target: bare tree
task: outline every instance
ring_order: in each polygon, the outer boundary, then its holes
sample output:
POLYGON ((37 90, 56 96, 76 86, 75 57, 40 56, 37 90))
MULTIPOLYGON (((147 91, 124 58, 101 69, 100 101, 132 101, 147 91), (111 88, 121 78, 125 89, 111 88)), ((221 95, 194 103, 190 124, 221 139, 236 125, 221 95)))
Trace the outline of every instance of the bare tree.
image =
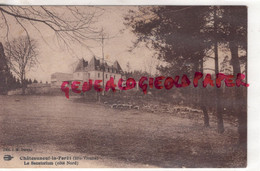
POLYGON ((5 49, 6 55, 10 69, 18 76, 21 82, 22 86, 22 93, 25 94, 25 86, 26 73, 33 67, 38 63, 37 56, 37 52, 36 41, 27 37, 23 36, 6 43, 5 49))
POLYGON ((86 42, 86 40, 99 40, 100 35, 100 31, 92 27, 96 18, 103 13, 103 9, 99 8, 91 7, 85 8, 87 7, 65 6, 61 7, 49 6, 48 7, 44 6, 0 6, 0 21, 2 32, 6 32, 5 36, 8 41, 12 27, 19 27, 24 30, 28 37, 30 37, 30 31, 29 27, 31 27, 38 31, 42 38, 44 39, 42 35, 42 26, 48 26, 43 28, 48 28, 55 32, 56 37, 58 41, 66 45, 67 49, 70 50, 70 45, 76 42, 88 48, 90 47, 86 42))

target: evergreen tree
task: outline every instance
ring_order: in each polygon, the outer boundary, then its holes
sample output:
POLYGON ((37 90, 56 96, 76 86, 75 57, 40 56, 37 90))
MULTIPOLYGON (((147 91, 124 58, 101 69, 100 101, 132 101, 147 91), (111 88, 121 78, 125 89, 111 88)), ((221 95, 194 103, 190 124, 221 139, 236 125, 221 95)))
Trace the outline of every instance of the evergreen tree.
POLYGON ((34 83, 38 83, 38 82, 35 78, 33 82, 34 83))
MULTIPOLYGON (((159 68, 162 74, 167 75, 181 75, 184 73, 192 74, 200 69, 203 73, 203 64, 206 57, 215 58, 215 67, 213 68, 216 74, 220 72, 218 66, 219 57, 218 50, 221 44, 229 48, 231 53, 231 63, 234 75, 241 73, 241 64, 242 62, 246 63, 246 56, 241 59, 238 54, 241 49, 247 53, 247 11, 245 6, 231 6, 215 7, 205 6, 201 7, 191 6, 179 6, 175 7, 169 6, 155 6, 153 7, 140 7, 138 12, 134 11, 129 11, 129 15, 125 17, 126 23, 138 37, 137 41, 134 43, 134 47, 138 46, 140 42, 145 43, 147 47, 150 47, 156 51, 158 55, 158 59, 162 60, 168 64, 167 66, 162 66, 159 68)), ((239 124, 238 128, 240 144, 246 144, 247 120, 246 105, 238 105, 240 106, 234 109, 237 113, 239 124)), ((210 101, 217 101, 215 107, 217 112, 218 122, 218 132, 222 133, 224 130, 222 114, 220 94, 217 88, 216 89, 215 97, 210 101)), ((246 104, 246 90, 243 94, 243 87, 235 88, 236 94, 235 101, 243 100, 244 104, 246 104)), ((187 89, 182 89, 186 95, 190 95, 186 99, 191 99, 191 94, 188 93, 187 89)), ((200 99, 205 99, 203 91, 200 91, 203 97, 200 99)), ((206 117, 207 115, 203 107, 201 106, 206 117)), ((203 100, 199 103, 203 105, 203 100)), ((245 63, 245 69, 247 66, 245 63)))
POLYGON ((8 67, 8 62, 5 55, 4 48, 1 42, 0 43, 0 94, 5 94, 10 90, 15 89, 15 78, 11 72, 9 66, 8 67))
MULTIPOLYGON (((193 76, 196 71, 203 72, 203 63, 209 49, 212 49, 213 43, 209 35, 213 33, 212 27, 208 28, 207 24, 209 23, 210 15, 212 12, 213 8, 208 6, 200 7, 186 7, 180 6, 176 7, 170 6, 162 6, 158 7, 140 7, 139 12, 129 11, 129 15, 125 17, 126 21, 126 25, 130 26, 138 38, 133 48, 137 47, 141 43, 145 43, 147 47, 150 47, 155 50, 158 55, 158 59, 167 63, 167 66, 159 66, 158 68, 163 75, 179 75, 186 74, 193 76)), ((196 90, 197 93, 192 92, 190 88, 181 89, 182 94, 187 97, 188 100, 196 99, 200 96, 204 96, 200 98, 205 100, 203 89, 198 87, 196 90)), ((203 101, 197 104, 203 109, 204 117, 209 118, 203 101)), ((209 120, 205 119, 205 126, 209 126, 209 120)), ((193 103, 197 102, 197 99, 193 102, 189 101, 193 103)))

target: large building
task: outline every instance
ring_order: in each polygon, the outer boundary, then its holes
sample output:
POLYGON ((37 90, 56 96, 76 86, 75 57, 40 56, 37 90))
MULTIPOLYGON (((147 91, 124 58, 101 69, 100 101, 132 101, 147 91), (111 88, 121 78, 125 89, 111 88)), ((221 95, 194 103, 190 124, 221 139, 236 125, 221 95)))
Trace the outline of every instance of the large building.
POLYGON ((55 72, 57 73, 52 74, 51 77, 51 87, 60 87, 62 85, 63 81, 66 81, 71 82, 73 79, 73 74, 65 73, 55 72))
POLYGON ((61 85, 63 81, 67 81, 71 83, 73 81, 78 81, 82 83, 89 80, 89 79, 93 80, 93 85, 95 80, 102 80, 103 82, 103 72, 104 74, 104 81, 105 85, 106 83, 110 78, 111 77, 113 77, 116 85, 120 78, 122 78, 123 71, 121 67, 118 62, 119 61, 115 61, 112 65, 108 65, 105 61, 104 64, 94 56, 89 62, 83 59, 79 60, 79 61, 73 73, 74 74, 56 73, 52 74, 51 77, 51 82, 52 86, 61 86, 61 85))

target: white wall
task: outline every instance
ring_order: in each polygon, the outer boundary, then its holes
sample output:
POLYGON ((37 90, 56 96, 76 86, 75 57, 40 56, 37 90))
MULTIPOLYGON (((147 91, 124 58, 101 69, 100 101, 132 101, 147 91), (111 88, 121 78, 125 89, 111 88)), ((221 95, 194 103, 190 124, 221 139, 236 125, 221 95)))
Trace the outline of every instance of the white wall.
MULTIPOLYGON (((89 81, 87 80, 91 79, 93 80, 93 84, 95 80, 103 80, 103 72, 101 71, 90 71, 88 72, 90 75, 90 77, 88 77, 88 73, 86 77, 84 77, 84 81, 89 81)), ((114 83, 117 85, 120 78, 121 78, 121 74, 117 73, 104 72, 104 78, 105 82, 104 82, 106 86, 106 83, 109 79, 110 81, 110 77, 111 75, 114 79, 114 83), (106 76, 107 74, 107 78, 106 76)))
POLYGON ((84 72, 74 72, 73 75, 73 80, 83 80, 84 72))

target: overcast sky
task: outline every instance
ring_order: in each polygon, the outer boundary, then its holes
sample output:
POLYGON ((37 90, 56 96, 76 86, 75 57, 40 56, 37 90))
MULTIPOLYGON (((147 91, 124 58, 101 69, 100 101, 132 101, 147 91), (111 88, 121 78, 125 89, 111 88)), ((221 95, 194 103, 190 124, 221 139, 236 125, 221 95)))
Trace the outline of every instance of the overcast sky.
MULTIPOLYGON (((126 70, 126 65, 128 61, 132 70, 138 69, 139 70, 148 70, 148 66, 152 64, 154 66, 152 72, 155 72, 155 63, 152 58, 153 52, 145 47, 138 48, 132 52, 128 51, 136 37, 124 24, 124 16, 128 11, 130 9, 138 9, 134 6, 112 6, 100 7, 97 8, 104 9, 103 15, 99 16, 98 21, 93 26, 100 30, 103 26, 104 32, 109 38, 104 41, 104 52, 105 60, 112 63, 117 59, 123 70, 126 70)), ((86 41, 92 48, 89 50, 78 44, 72 45, 73 52, 67 51, 65 47, 58 44, 55 38, 55 33, 47 27, 41 24, 39 26, 41 34, 31 26, 28 26, 29 33, 32 38, 36 39, 38 43, 39 53, 38 57, 39 65, 31 70, 27 75, 28 78, 36 79, 43 82, 50 81, 50 77, 52 73, 59 72, 71 73, 78 60, 82 58, 89 60, 95 55, 101 57, 102 53, 101 42, 86 41)), ((21 27, 16 26, 11 28, 12 37, 16 37, 25 33, 21 27)), ((6 18, 11 22, 15 23, 15 21, 10 17, 6 18)), ((1 33, 2 39, 3 41, 4 32, 1 33)), ((90 8, 86 6, 86 10, 90 10, 90 8)), ((60 9, 63 7, 55 7, 60 9)))
MULTIPOLYGON (((133 10, 138 10, 138 6, 101 6, 95 7, 81 6, 84 11, 88 12, 92 10, 103 11, 101 15, 97 19, 96 23, 92 26, 99 30, 103 28, 104 32, 109 39, 105 39, 104 44, 104 53, 105 59, 110 65, 117 59, 123 70, 127 71, 126 64, 129 62, 131 70, 141 70, 154 73, 156 72, 156 65, 163 63, 152 57, 154 52, 144 46, 137 48, 132 52, 128 51, 137 37, 131 32, 131 30, 124 25, 124 17, 130 9, 133 10)), ((90 50, 78 44, 72 44, 71 49, 73 51, 69 51, 63 46, 57 42, 54 31, 42 24, 38 24, 39 31, 29 24, 27 25, 28 31, 31 37, 37 40, 38 44, 39 53, 38 57, 39 65, 32 69, 26 74, 27 78, 36 79, 43 82, 50 81, 51 74, 57 72, 72 73, 75 66, 79 59, 83 58, 89 61, 94 55, 102 58, 102 50, 101 42, 86 40, 85 43, 92 47, 90 50)), ((19 25, 15 24, 16 22, 12 17, 8 16, 7 17, 8 22, 11 23, 10 31, 11 33, 10 38, 26 34, 24 31, 19 25)), ((56 5, 54 11, 62 12, 64 16, 67 14, 64 7, 56 5)), ((4 40, 5 32, 4 33, 3 17, 0 24, 2 32, 0 32, 1 40, 4 40)), ((208 59, 205 64, 208 68, 214 68, 214 60, 208 59)), ((230 53, 222 54, 224 53, 219 50, 220 58, 219 62, 222 62, 223 57, 227 55, 230 57, 230 53)), ((208 72, 213 73, 210 70, 208 72)))

